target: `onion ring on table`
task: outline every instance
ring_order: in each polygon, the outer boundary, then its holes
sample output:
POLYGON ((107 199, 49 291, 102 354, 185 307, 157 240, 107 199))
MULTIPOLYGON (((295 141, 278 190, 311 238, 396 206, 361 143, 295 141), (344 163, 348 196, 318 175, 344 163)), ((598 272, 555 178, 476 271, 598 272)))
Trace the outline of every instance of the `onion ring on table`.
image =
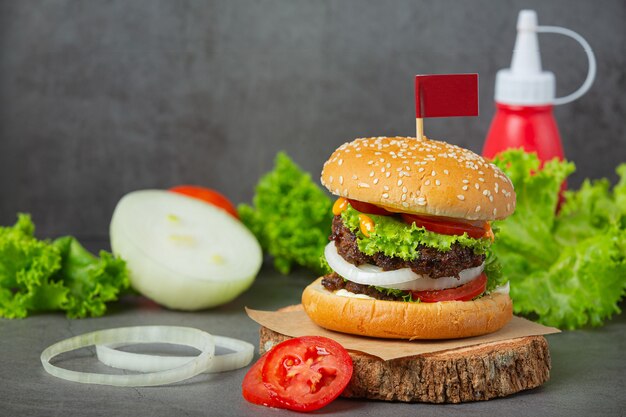
POLYGON ((44 368, 50 374, 59 378, 75 382, 126 387, 153 386, 175 383, 195 376, 206 371, 210 366, 214 357, 215 347, 213 336, 206 332, 194 328, 174 326, 135 326, 96 331, 77 336, 55 343, 44 350, 41 355, 41 361, 44 368), (126 344, 145 343, 167 343, 191 346, 202 352, 184 365, 172 369, 144 374, 124 375, 103 374, 75 371, 61 368, 51 364, 50 360, 60 354, 93 345, 122 343, 126 344))
MULTIPOLYGON (((99 360, 105 365, 120 369, 143 372, 156 372, 179 367, 194 359, 194 356, 165 356, 121 351, 116 348, 129 345, 126 343, 114 343, 116 344, 100 345, 96 345, 96 353, 99 360)), ((251 362, 254 355, 254 346, 248 342, 228 337, 213 335, 216 346, 226 348, 234 351, 234 352, 221 355, 215 355, 206 373, 214 373, 235 370, 246 366, 251 362)))

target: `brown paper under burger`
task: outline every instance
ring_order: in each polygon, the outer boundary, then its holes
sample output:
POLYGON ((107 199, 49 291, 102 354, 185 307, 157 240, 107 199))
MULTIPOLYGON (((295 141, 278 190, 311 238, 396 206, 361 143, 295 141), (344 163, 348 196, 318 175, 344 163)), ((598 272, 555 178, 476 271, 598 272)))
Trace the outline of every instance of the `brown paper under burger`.
POLYGON ((385 360, 389 360, 429 353, 512 339, 529 336, 559 333, 558 329, 541 325, 519 317, 514 316, 506 326, 494 333, 470 338, 441 340, 416 340, 412 341, 388 339, 379 339, 352 335, 326 330, 313 323, 301 307, 293 311, 262 311, 246 308, 247 315, 259 324, 276 332, 290 337, 311 336, 322 336, 330 338, 338 342, 348 350, 362 352, 385 360))

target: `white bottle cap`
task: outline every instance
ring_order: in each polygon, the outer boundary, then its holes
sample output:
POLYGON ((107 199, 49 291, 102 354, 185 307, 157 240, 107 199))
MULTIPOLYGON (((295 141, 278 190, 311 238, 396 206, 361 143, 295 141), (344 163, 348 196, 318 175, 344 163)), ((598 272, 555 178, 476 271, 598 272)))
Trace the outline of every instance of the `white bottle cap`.
POLYGON ((540 54, 537 36, 537 16, 535 10, 523 10, 519 13, 517 25, 517 36, 511 64, 511 68, 499 70, 496 77, 495 96, 496 102, 513 105, 540 105, 553 104, 555 97, 555 78, 553 73, 548 71, 542 71, 540 54))

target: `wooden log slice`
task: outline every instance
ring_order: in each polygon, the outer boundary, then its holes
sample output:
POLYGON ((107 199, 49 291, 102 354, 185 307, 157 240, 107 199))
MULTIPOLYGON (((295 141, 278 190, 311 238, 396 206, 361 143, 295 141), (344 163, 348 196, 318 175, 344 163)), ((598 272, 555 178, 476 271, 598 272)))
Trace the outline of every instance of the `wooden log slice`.
MULTIPOLYGON (((385 361, 379 358, 360 352, 350 352, 354 366, 353 376, 342 396, 349 398, 361 398, 391 401, 437 403, 455 403, 488 400, 493 398, 502 397, 540 386, 549 379, 551 363, 547 340, 542 336, 525 337, 385 361)), ((260 330, 260 349, 261 355, 275 345, 290 338, 262 326, 260 330)))

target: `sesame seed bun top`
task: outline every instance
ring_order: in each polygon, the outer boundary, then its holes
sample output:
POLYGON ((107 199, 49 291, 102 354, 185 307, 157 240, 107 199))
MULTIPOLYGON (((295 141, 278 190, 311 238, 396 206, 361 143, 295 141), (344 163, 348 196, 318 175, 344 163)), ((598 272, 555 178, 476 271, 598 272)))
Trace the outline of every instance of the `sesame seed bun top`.
POLYGON ((417 214, 441 216, 472 220, 492 220, 505 218, 514 212, 516 195, 510 179, 497 167, 480 156, 466 149, 440 141, 405 137, 380 137, 376 138, 363 138, 341 145, 324 165, 320 182, 335 195, 385 207, 393 211, 417 214))

